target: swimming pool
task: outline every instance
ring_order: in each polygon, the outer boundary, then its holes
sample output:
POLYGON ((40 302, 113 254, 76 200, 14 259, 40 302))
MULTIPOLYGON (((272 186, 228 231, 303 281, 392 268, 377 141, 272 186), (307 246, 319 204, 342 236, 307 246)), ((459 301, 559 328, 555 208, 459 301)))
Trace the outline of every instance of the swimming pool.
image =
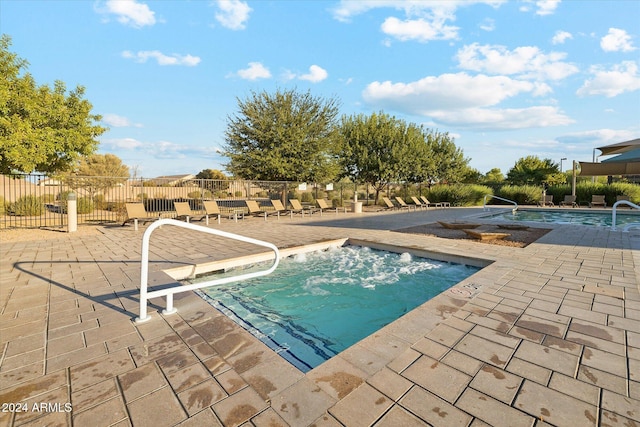
MULTIPOLYGON (((522 210, 518 209, 515 214, 510 211, 492 215, 489 217, 496 219, 508 221, 526 221, 550 223, 563 224, 572 224, 594 226, 612 226, 612 216, 611 212, 590 212, 583 210, 522 210)), ((625 213, 618 210, 617 215, 616 226, 633 223, 640 222, 640 215, 625 213)))
POLYGON ((344 246, 285 258, 271 275, 239 283, 206 288, 199 291, 206 300, 302 371, 306 372, 476 272, 479 268, 411 256, 407 253, 400 254, 356 246, 344 246))

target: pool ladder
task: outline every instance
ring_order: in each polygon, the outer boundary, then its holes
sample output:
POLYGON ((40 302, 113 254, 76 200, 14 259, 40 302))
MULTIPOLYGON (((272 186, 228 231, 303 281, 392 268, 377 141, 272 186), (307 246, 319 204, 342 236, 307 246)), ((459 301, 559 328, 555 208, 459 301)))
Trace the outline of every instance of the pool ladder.
POLYGON ((514 208, 512 209, 511 210, 513 214, 515 214, 518 208, 518 204, 514 201, 497 196, 493 195, 485 195, 483 201, 483 210, 488 211, 487 202, 488 198, 493 198, 510 203, 514 204, 514 208))
POLYGON ((157 297, 166 296, 166 307, 162 314, 172 314, 178 312, 173 305, 173 295, 176 293, 189 291, 211 286, 246 280, 253 278, 267 275, 273 272, 279 264, 280 258, 280 254, 278 248, 273 244, 259 240, 239 235, 171 219, 162 219, 151 224, 144 233, 142 241, 140 285, 140 312, 139 317, 135 319, 136 323, 144 322, 150 319, 147 313, 147 303, 148 299, 157 297), (172 225, 239 241, 269 248, 274 252, 274 259, 272 264, 269 269, 264 270, 187 285, 176 284, 176 286, 159 289, 158 290, 148 291, 149 244, 151 234, 162 225, 172 225))
MULTIPOLYGON (((621 205, 627 205, 636 209, 640 209, 640 206, 633 203, 627 200, 621 200, 613 204, 612 210, 612 221, 611 230, 616 231, 617 206, 621 205)), ((636 228, 640 227, 640 223, 629 223, 624 226, 622 231, 627 233, 630 228, 636 228)))

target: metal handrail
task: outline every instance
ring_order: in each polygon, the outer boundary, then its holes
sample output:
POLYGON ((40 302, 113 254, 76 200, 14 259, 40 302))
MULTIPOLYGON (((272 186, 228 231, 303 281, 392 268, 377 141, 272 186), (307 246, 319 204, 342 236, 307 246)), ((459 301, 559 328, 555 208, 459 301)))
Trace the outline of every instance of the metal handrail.
POLYGON ((134 320, 138 323, 151 319, 147 314, 147 302, 149 298, 166 296, 166 308, 162 314, 172 314, 177 311, 173 306, 173 294, 202 288, 217 285, 246 280, 270 274, 275 270, 280 260, 280 254, 278 248, 273 244, 259 240, 239 235, 171 219, 163 219, 155 222, 148 227, 143 236, 141 256, 140 315, 134 320), (274 252, 275 258, 273 263, 270 268, 256 272, 249 273, 183 286, 182 285, 153 291, 147 291, 148 283, 149 243, 150 237, 153 231, 163 225, 172 225, 236 240, 269 248, 274 252))
POLYGON ((518 208, 518 204, 514 201, 497 196, 493 195, 486 195, 484 196, 483 205, 483 210, 487 211, 488 210, 487 205, 486 203, 488 198, 493 198, 501 200, 507 202, 512 203, 516 206, 512 209, 512 213, 516 214, 515 213, 518 208))
MULTIPOLYGON (((633 203, 627 200, 622 200, 615 202, 612 208, 612 224, 611 229, 612 231, 616 231, 617 208, 618 206, 622 204, 630 206, 636 209, 640 209, 640 206, 633 203)), ((628 231, 629 226, 634 225, 636 224, 628 224, 623 230, 624 232, 628 231)))

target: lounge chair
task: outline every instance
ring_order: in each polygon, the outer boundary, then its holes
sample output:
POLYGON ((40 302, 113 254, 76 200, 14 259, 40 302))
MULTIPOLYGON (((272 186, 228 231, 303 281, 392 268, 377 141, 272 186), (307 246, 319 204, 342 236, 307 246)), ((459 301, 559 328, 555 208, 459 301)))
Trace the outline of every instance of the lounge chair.
POLYGON ((283 203, 279 200, 276 200, 272 199, 271 202, 274 209, 279 214, 283 214, 283 215, 287 214, 291 214, 292 216, 292 212, 284 207, 283 203))
POLYGON ((346 214, 346 208, 341 208, 335 207, 329 206, 327 200, 323 199, 317 199, 316 201, 318 205, 321 216, 324 210, 335 210, 336 214, 337 214, 340 209, 342 209, 346 214))
POLYGON ((383 210, 390 209, 397 209, 397 207, 389 198, 385 197, 382 198, 382 199, 385 204, 385 206, 383 209, 383 210))
POLYGON ((125 203, 125 207, 127 215, 127 219, 123 222, 122 226, 123 226, 130 222, 134 222, 134 229, 138 231, 138 223, 141 222, 144 224, 160 219, 160 216, 151 216, 147 213, 143 203, 125 203))
POLYGON ((303 217, 305 213, 313 214, 315 212, 319 210, 319 209, 312 206, 308 206, 308 207, 303 206, 299 200, 295 199, 289 199, 289 203, 290 203, 292 208, 291 211, 293 213, 300 213, 303 217))
MULTIPOLYGON (((629 197, 625 195, 617 195, 616 198, 616 202, 621 201, 630 201, 629 197)), ((620 204, 622 205, 618 205, 618 208, 623 208, 623 207, 631 209, 632 208, 630 205, 624 204, 620 204)))
POLYGON ((413 196, 411 196, 411 198, 416 208, 423 208, 428 209, 428 205, 425 204, 420 201, 417 197, 413 196))
POLYGON ((218 224, 220 224, 221 217, 221 213, 216 201, 214 200, 206 200, 202 202, 205 209, 205 216, 206 224, 209 225, 209 217, 216 217, 218 224))
POLYGON ((592 195, 592 199, 589 205, 590 208, 596 206, 601 206, 606 209, 606 206, 605 195, 592 195))
POLYGON ((185 221, 188 223, 193 220, 196 221, 201 221, 205 219, 206 215, 197 215, 193 213, 188 202, 174 202, 174 207, 177 214, 176 219, 185 221))
POLYGON ((406 209, 410 210, 411 208, 411 206, 405 203, 403 199, 399 197, 395 197, 395 199, 401 209, 406 209))
POLYGON ((559 206, 563 207, 564 206, 570 206, 574 208, 578 206, 575 195, 564 195, 564 200, 559 203, 559 206))
MULTIPOLYGON (((426 197, 427 196, 420 196, 420 198, 427 207, 432 207, 430 206, 438 207, 442 207, 446 206, 442 203, 440 202, 431 203, 426 197)), ((447 204, 449 203, 447 202, 446 202, 447 204)))
POLYGON ((553 201, 553 195, 544 195, 542 199, 541 200, 537 202, 537 205, 542 207, 551 206, 555 206, 554 202, 553 201))
POLYGON ((275 215, 279 218, 280 212, 278 211, 265 211, 260 208, 258 204, 255 200, 245 200, 246 205, 248 209, 249 214, 253 216, 260 216, 264 218, 266 222, 267 217, 275 215))

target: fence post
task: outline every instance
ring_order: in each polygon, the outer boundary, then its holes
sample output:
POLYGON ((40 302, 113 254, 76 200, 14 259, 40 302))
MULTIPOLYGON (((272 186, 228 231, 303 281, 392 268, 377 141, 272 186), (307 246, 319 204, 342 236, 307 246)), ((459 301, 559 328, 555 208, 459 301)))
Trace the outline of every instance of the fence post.
POLYGON ((67 200, 68 232, 77 232, 77 195, 73 192, 69 192, 67 200))

